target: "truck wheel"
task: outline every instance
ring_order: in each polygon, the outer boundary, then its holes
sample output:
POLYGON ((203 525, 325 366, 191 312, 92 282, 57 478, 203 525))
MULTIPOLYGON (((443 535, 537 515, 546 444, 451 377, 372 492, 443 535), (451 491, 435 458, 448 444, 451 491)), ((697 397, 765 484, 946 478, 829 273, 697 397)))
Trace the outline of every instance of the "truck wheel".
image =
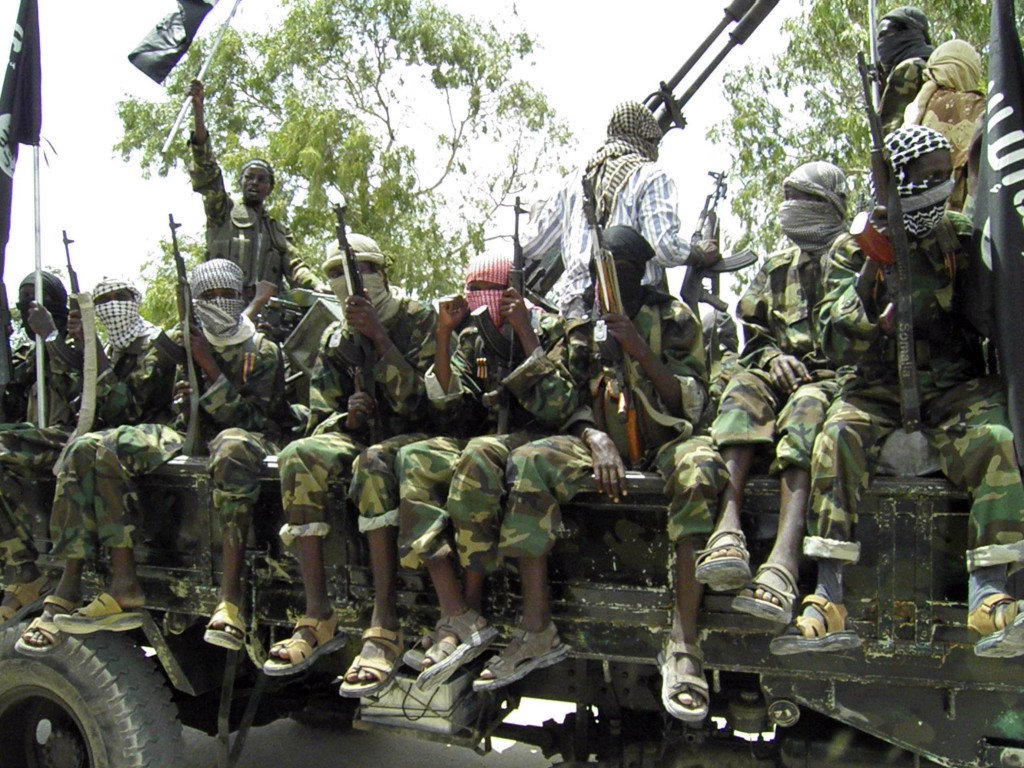
POLYGON ((111 633, 99 633, 82 642, 72 637, 53 653, 39 658, 22 656, 14 650, 14 643, 28 625, 22 624, 0 630, 0 750, 5 768, 180 768, 184 763, 184 743, 175 705, 156 665, 128 638, 111 633))

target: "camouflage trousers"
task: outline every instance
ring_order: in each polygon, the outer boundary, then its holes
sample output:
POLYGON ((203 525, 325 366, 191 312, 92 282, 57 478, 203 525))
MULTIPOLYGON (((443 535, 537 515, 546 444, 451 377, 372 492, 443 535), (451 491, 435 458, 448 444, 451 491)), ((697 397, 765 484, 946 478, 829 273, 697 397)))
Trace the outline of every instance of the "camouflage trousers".
POLYGON ((254 508, 258 500, 264 460, 267 456, 277 454, 278 448, 274 443, 261 435, 239 428, 229 428, 221 432, 209 442, 210 454, 206 465, 213 482, 213 504, 218 513, 224 542, 237 549, 243 548, 254 508))
POLYGON ((129 522, 139 516, 139 499, 135 479, 152 472, 181 452, 184 437, 167 425, 143 424, 84 434, 72 442, 64 458, 58 478, 50 522, 51 536, 55 543, 54 554, 69 559, 94 558, 100 545, 113 548, 132 547, 132 526, 129 522))
MULTIPOLYGON (((568 436, 552 436, 533 442, 512 452, 509 464, 509 499, 500 534, 499 554, 508 557, 538 557, 548 554, 562 525, 560 505, 569 502, 576 494, 590 486, 593 470, 591 452, 580 439, 568 436)), ((652 462, 666 482, 666 494, 669 498, 667 533, 672 542, 689 537, 705 535, 713 529, 718 496, 728 480, 726 467, 709 437, 699 436, 673 441, 661 447, 652 462)))
MULTIPOLYGON (((985 566, 1024 561, 1024 492, 1018 471, 1005 398, 997 379, 973 379, 944 394, 939 400, 926 401, 922 413, 926 436, 938 454, 942 472, 954 485, 971 493, 967 561, 968 571, 985 566)), ((808 556, 857 562, 860 550, 852 535, 861 499, 870 482, 884 438, 899 425, 900 413, 897 389, 890 387, 876 387, 840 397, 833 403, 815 449, 812 465, 811 509, 804 549, 808 556)))
POLYGON ((34 562, 38 556, 32 536, 33 509, 29 505, 34 496, 29 487, 39 481, 40 477, 50 472, 70 434, 68 430, 56 427, 41 429, 29 423, 0 424, 0 557, 8 568, 34 562))
POLYGON ((438 437, 408 445, 399 453, 398 468, 401 501, 399 508, 399 547, 403 566, 416 569, 423 561, 446 556, 451 550, 450 535, 454 538, 460 561, 464 567, 482 571, 494 570, 499 564, 498 547, 506 485, 506 468, 510 452, 538 437, 535 433, 517 432, 512 434, 479 436, 468 440, 445 437, 438 437), (449 518, 455 530, 449 531, 449 518))
POLYGON ((426 435, 422 433, 410 433, 389 438, 363 451, 353 463, 353 474, 349 496, 357 508, 359 516, 359 531, 365 533, 374 529, 399 525, 399 476, 397 466, 397 458, 402 448, 425 439, 426 435))
POLYGON ((758 369, 741 371, 733 375, 723 394, 717 415, 711 427, 711 435, 718 447, 749 444, 775 446, 775 454, 771 466, 772 473, 780 472, 792 466, 810 471, 813 444, 824 422, 829 405, 838 392, 839 386, 836 377, 804 384, 788 397, 772 384, 767 373, 758 369))

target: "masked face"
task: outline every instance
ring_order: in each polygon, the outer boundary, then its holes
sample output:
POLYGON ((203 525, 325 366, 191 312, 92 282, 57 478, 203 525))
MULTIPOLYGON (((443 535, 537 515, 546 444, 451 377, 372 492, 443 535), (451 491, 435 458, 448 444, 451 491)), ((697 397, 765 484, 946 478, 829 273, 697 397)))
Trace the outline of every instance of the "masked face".
POLYGON ((481 282, 475 282, 466 287, 466 300, 471 313, 482 307, 487 307, 491 319, 498 328, 502 328, 503 322, 500 311, 501 299, 506 289, 505 287, 481 282))
POLYGON ((909 234, 916 237, 923 237, 932 232, 942 219, 945 212, 945 206, 953 190, 954 183, 950 177, 952 172, 951 154, 946 150, 928 152, 907 162, 897 188, 901 199, 904 225, 909 234))
POLYGON ((144 326, 144 322, 139 314, 139 300, 135 298, 104 301, 95 304, 96 316, 107 330, 107 337, 112 346, 117 349, 126 349, 140 335, 144 326))
POLYGON ((214 336, 228 336, 238 327, 242 313, 245 307, 244 302, 238 294, 232 297, 220 296, 196 299, 193 304, 198 322, 205 332, 214 336))

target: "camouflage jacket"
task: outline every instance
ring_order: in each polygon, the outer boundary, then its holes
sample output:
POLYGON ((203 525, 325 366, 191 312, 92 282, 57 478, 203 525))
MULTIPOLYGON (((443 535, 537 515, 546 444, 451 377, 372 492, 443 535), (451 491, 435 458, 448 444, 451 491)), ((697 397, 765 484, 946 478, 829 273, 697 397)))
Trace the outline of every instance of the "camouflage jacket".
POLYGON ((879 113, 884 136, 902 126, 906 107, 914 101, 924 82, 924 73, 927 63, 924 58, 911 58, 903 61, 896 65, 888 76, 881 97, 879 113))
POLYGON ((559 431, 577 410, 578 402, 576 379, 568 368, 567 331, 579 321, 567 320, 548 312, 534 312, 532 318, 541 346, 509 372, 508 363, 488 347, 475 324, 469 323, 458 335, 452 357, 452 376, 448 392, 443 392, 431 369, 427 377, 427 389, 436 429, 444 433, 463 437, 496 433, 503 386, 509 410, 508 423, 510 432, 525 430, 551 433, 559 431))
MULTIPOLYGON (((72 350, 61 341, 45 343, 47 405, 47 425, 73 429, 76 415, 75 402, 81 395, 81 375, 72 350)), ((26 422, 35 423, 37 414, 36 363, 35 341, 30 339, 21 344, 12 353, 12 377, 3 394, 4 412, 8 423, 26 422)))
MULTIPOLYGON (((387 353, 376 359, 370 378, 364 375, 364 386, 373 386, 384 437, 423 430, 426 420, 424 375, 434 358, 436 313, 433 308, 407 298, 401 298, 401 308, 385 326, 392 344, 387 353)), ((306 430, 307 435, 346 431, 348 399, 355 391, 355 364, 361 353, 353 334, 341 320, 326 327, 310 381, 310 412, 306 430)), ((370 436, 368 424, 359 432, 359 438, 364 441, 370 436)))
POLYGON ((257 281, 266 280, 282 288, 285 278, 291 287, 316 288, 319 282, 316 276, 296 253, 288 231, 282 223, 271 217, 262 209, 256 209, 232 200, 225 189, 222 171, 215 159, 208 139, 203 145, 190 141, 192 160, 190 175, 194 191, 202 193, 207 220, 206 233, 206 259, 224 258, 236 263, 242 268, 248 297, 257 281))
MULTIPOLYGON (((284 399, 284 366, 282 353, 278 345, 258 332, 244 342, 222 348, 212 346, 213 355, 222 374, 215 382, 202 382, 202 372, 198 371, 202 393, 199 399, 201 441, 205 445, 224 429, 235 427, 260 434, 272 441, 279 441, 289 428, 291 417, 284 399)), ((179 416, 175 426, 182 433, 187 427, 187 412, 179 416)), ((179 376, 184 378, 183 372, 179 367, 179 376)))
MULTIPOLYGON (((971 221, 962 215, 948 212, 942 225, 948 245, 943 249, 939 229, 923 238, 909 237, 916 362, 922 401, 963 382, 981 375, 983 371, 980 338, 964 314, 968 259, 973 258, 971 221)), ((855 283, 865 257, 852 238, 842 237, 833 245, 826 268, 825 282, 826 294, 819 308, 821 341, 825 354, 838 365, 855 365, 855 376, 845 387, 856 390, 877 385, 894 386, 898 380, 896 336, 882 334, 877 317, 894 298, 886 280, 880 276, 866 302, 857 294, 855 283)))
POLYGON ((632 320, 641 337, 675 377, 680 387, 684 414, 673 415, 662 402, 652 381, 646 377, 640 364, 634 361, 635 379, 631 380, 624 372, 624 366, 613 366, 602 356, 598 345, 593 339, 593 323, 588 323, 574 330, 570 337, 571 370, 585 372, 590 401, 574 418, 574 430, 577 435, 583 426, 594 426, 607 432, 615 441, 622 457, 629 457, 627 434, 619 413, 620 401, 616 392, 623 388, 628 390, 628 399, 635 404, 642 449, 645 460, 650 460, 661 446, 675 439, 688 437, 698 430, 706 406, 708 381, 701 323, 684 303, 648 287, 645 291, 644 304, 632 320))
POLYGON ((175 419, 171 408, 178 361, 183 353, 180 346, 175 344, 161 329, 151 327, 148 333, 137 338, 124 350, 116 351, 111 347, 106 348, 110 367, 98 376, 96 390, 96 427, 115 427, 124 424, 158 423, 169 424, 175 419))
POLYGON ((790 355, 802 361, 809 371, 827 370, 831 367, 820 348, 815 307, 823 296, 822 279, 822 258, 802 251, 794 246, 769 257, 739 302, 737 314, 744 327, 744 344, 741 360, 743 366, 767 371, 774 359, 782 355, 790 355))

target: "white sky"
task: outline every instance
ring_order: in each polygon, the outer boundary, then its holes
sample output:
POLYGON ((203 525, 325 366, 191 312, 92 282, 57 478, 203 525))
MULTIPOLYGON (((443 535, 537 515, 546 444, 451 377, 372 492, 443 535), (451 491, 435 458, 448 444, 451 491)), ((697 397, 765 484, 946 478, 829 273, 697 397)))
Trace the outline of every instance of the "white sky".
MULTIPOLYGON (((120 0, 105 5, 103 16, 97 16, 97 5, 79 0, 39 0, 43 87, 41 174, 42 264, 46 267, 63 267, 62 229, 75 241, 71 255, 84 290, 106 275, 138 276, 142 264, 159 250, 158 242, 167 236, 167 214, 173 211, 185 234, 201 235, 203 220, 201 197, 192 192, 184 169, 173 170, 167 178, 144 179, 138 165, 122 162, 111 148, 121 135, 115 104, 127 96, 158 99, 163 90, 131 65, 125 58, 157 21, 177 6, 173 0, 120 0)), ((545 93, 576 134, 580 162, 601 143, 610 110, 619 101, 644 98, 662 80, 668 80, 721 19, 726 2, 636 0, 626 3, 600 0, 518 0, 513 5, 526 29, 538 38, 540 49, 526 77, 545 93)), ((706 172, 728 167, 728 156, 705 140, 706 129, 726 115, 719 89, 723 77, 749 59, 765 57, 782 46, 778 30, 784 14, 796 10, 794 0, 784 0, 746 45, 734 49, 686 108, 689 128, 671 132, 662 143, 662 158, 680 183, 682 221, 694 223, 711 184, 706 172)), ((13 304, 19 281, 34 267, 32 150, 22 147, 15 175, 11 233, 4 279, 13 304)), ((242 0, 234 25, 252 30, 265 26, 268 13, 280 13, 277 0, 242 0)), ((438 0, 456 12, 492 19, 511 12, 513 3, 472 0, 438 0)), ((0 14, 0 56, 6 57, 19 0, 2 0, 0 14)), ((199 36, 212 37, 230 10, 233 0, 222 0, 206 18, 199 36)), ((725 42, 724 36, 711 50, 715 53, 725 42)))

